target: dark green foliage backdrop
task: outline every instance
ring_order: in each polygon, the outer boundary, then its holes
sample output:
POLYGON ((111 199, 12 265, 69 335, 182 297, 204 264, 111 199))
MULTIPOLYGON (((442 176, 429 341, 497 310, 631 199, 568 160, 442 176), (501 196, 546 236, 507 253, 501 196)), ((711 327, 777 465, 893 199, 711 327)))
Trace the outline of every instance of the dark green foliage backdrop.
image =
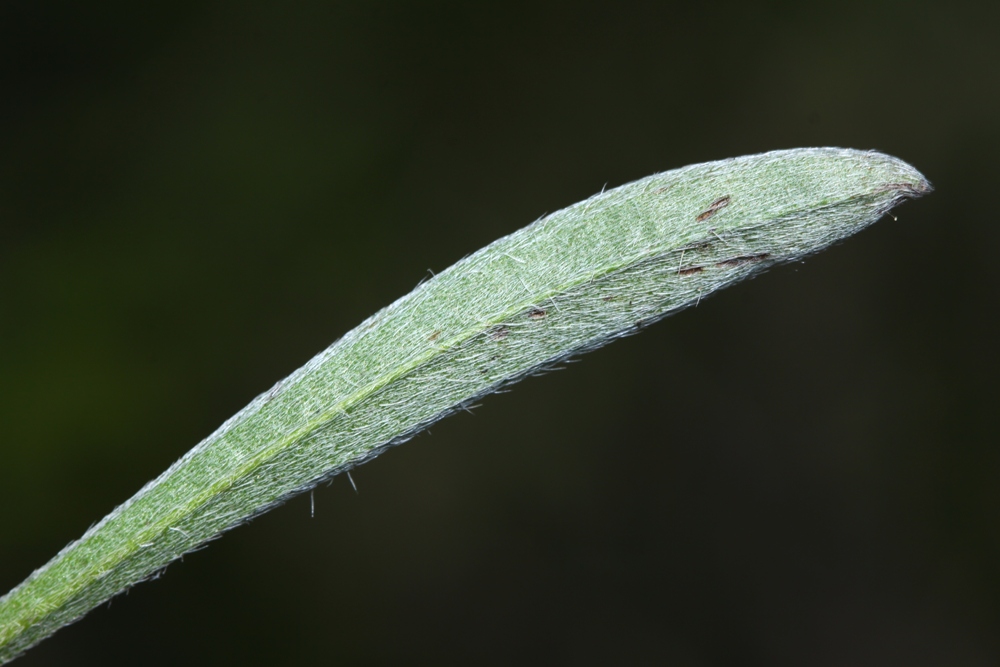
POLYGON ((823 145, 881 149, 914 163, 939 190, 836 249, 732 290, 548 377, 532 379, 356 471, 357 496, 344 478, 315 492, 316 518, 305 496, 218 541, 40 646, 18 665, 408 664, 967 665, 1000 663, 1000 448, 996 443, 998 231, 993 205, 999 144, 997 4, 861 2, 618 4, 379 2, 342 6, 330 2, 4 3, 0 9, 0 588, 5 592, 250 400, 372 312, 484 243, 610 185, 690 163, 785 147, 823 145))

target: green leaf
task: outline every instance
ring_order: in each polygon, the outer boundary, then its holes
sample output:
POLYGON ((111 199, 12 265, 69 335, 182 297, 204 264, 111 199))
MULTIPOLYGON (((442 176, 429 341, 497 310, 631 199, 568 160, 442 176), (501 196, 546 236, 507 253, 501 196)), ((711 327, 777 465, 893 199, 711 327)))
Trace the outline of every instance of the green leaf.
POLYGON ((697 165, 655 175, 609 190, 548 216, 472 254, 371 317, 258 398, 0 600, 0 665, 96 606, 158 572, 186 552, 327 479, 371 459, 474 400, 537 371, 621 337, 776 264, 797 260, 867 227, 900 202, 930 192, 930 184, 906 162, 875 152, 825 148, 780 151, 697 165))

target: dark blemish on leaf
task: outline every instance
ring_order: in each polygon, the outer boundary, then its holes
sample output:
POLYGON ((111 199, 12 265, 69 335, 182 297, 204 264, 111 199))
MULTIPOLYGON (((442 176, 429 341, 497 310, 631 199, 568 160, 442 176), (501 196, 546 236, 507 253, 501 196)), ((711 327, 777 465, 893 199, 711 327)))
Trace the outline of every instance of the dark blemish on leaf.
POLYGON ((691 266, 683 269, 679 269, 677 273, 683 276, 696 274, 702 271, 705 267, 697 266, 691 266))
POLYGON ((901 195, 912 197, 918 197, 931 192, 934 189, 928 181, 924 180, 916 184, 908 183, 892 183, 881 186, 875 189, 874 192, 898 191, 901 195))
POLYGON ((714 240, 710 239, 704 239, 704 240, 693 242, 680 249, 685 252, 690 251, 697 251, 704 250, 712 246, 714 240))
POLYGON ((533 308, 535 309, 530 310, 527 315, 529 319, 535 320, 539 320, 544 319, 547 315, 547 311, 537 308, 533 308))
POLYGON ((617 299, 617 295, 610 295, 602 298, 602 301, 607 302, 613 301, 617 299))
POLYGON ((371 329, 377 325, 383 320, 385 316, 383 312, 379 312, 372 316, 367 323, 364 323, 364 330, 366 331, 371 329))
POLYGON ((265 402, 269 402, 274 399, 279 392, 285 381, 281 380, 274 385, 267 393, 265 398, 265 402))
POLYGON ((489 334, 490 338, 495 341, 499 341, 505 339, 508 335, 510 331, 508 327, 502 325, 493 329, 489 334))
POLYGON ((674 184, 669 184, 671 185, 662 186, 653 191, 653 194, 662 194, 668 191, 672 188, 673 188, 674 184))
POLYGON ((702 222, 712 217, 715 213, 729 204, 731 197, 728 195, 718 199, 714 202, 704 211, 696 217, 696 222, 702 222))
POLYGON ((427 340, 431 342, 433 342, 437 340, 441 333, 441 331, 437 330, 430 335, 427 340))
POLYGON ((760 254, 736 257, 717 263, 716 266, 722 268, 730 268, 744 265, 757 263, 765 260, 771 255, 768 253, 762 253, 760 254))

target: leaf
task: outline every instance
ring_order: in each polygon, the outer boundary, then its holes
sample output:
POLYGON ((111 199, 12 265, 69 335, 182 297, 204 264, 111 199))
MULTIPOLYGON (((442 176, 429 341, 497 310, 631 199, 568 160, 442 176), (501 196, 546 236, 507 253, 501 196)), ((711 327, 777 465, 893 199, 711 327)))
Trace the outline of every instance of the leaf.
POLYGON ((329 478, 369 460, 472 401, 535 372, 621 337, 774 265, 800 259, 866 227, 903 200, 930 192, 930 184, 906 162, 875 152, 825 148, 787 150, 691 166, 648 177, 602 193, 550 215, 470 255, 374 315, 254 401, 0 600, 0 665, 95 607, 156 573, 188 551, 329 478))

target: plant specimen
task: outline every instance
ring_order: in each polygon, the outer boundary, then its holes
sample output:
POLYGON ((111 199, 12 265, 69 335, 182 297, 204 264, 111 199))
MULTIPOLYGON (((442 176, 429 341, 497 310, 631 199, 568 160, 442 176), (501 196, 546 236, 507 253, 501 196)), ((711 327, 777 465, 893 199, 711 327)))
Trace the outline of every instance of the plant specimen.
POLYGON ((877 152, 824 148, 779 151, 696 165, 661 173, 606 191, 550 215, 475 252, 369 318, 236 414, 159 476, 0 600, 0 665, 111 597, 154 575, 188 551, 292 497, 403 442, 437 420, 510 383, 637 330, 718 290, 778 264, 797 260, 865 228, 902 201, 930 192, 929 182, 907 163, 877 152))

